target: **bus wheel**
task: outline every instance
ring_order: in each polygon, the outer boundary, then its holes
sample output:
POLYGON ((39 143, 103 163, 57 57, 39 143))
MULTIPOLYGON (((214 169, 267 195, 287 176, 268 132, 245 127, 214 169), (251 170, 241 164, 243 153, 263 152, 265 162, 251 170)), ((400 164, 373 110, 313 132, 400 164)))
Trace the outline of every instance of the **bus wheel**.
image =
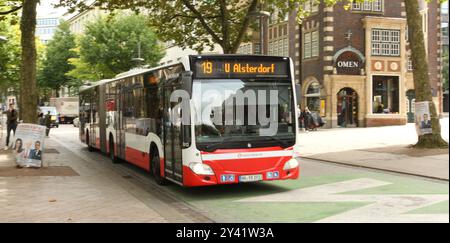
POLYGON ((119 161, 118 159, 115 155, 115 149, 114 142, 111 137, 110 139, 109 146, 109 154, 110 158, 113 163, 119 163, 119 161))
POLYGON ((160 169, 160 159, 159 155, 155 154, 152 159, 151 162, 151 171, 155 181, 157 184, 162 186, 167 184, 167 180, 161 176, 160 169))

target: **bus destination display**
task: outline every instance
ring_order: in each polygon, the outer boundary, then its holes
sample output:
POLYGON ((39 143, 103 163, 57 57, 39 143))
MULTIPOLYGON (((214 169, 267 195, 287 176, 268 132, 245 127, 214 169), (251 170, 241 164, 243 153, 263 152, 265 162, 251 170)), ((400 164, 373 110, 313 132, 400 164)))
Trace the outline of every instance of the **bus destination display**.
POLYGON ((197 60, 195 65, 197 78, 288 78, 289 76, 288 68, 289 62, 280 60, 274 61, 269 61, 261 60, 263 61, 247 60, 213 60, 197 60))

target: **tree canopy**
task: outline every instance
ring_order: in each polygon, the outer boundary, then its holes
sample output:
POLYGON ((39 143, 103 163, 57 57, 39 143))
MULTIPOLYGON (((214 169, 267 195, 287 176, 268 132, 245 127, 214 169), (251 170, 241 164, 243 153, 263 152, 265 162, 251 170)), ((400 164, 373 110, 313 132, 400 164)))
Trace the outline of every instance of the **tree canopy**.
MULTIPOLYGON (((303 4, 310 1, 306 0, 207 0, 200 1, 180 0, 97 0, 93 6, 86 6, 83 0, 60 0, 61 5, 68 6, 73 9, 85 9, 91 7, 98 7, 111 11, 117 9, 129 9, 134 11, 147 13, 148 20, 151 26, 155 28, 159 37, 164 41, 174 41, 177 46, 184 47, 188 47, 201 52, 207 47, 213 48, 214 44, 219 44, 223 49, 225 53, 235 53, 238 49, 241 43, 249 38, 248 31, 253 27, 258 17, 258 13, 263 10, 273 12, 274 8, 282 15, 286 14, 291 10, 297 9, 299 19, 307 14, 303 10, 303 4)), ((325 0, 324 2, 330 5, 339 2, 352 2, 349 0, 325 0)))
POLYGON ((139 15, 127 15, 113 16, 112 18, 102 17, 88 25, 85 34, 79 38, 79 58, 73 58, 69 61, 77 68, 69 72, 69 75, 81 79, 97 79, 110 78, 122 72, 129 70, 137 65, 132 59, 139 57, 138 51, 140 47, 141 56, 146 64, 154 67, 163 56, 163 51, 152 28, 147 25, 144 17, 139 15))
POLYGON ((20 55, 21 51, 20 46, 20 32, 18 26, 12 26, 9 21, 0 21, 0 35, 5 37, 9 40, 4 43, 0 42, 0 89, 4 90, 8 88, 18 88, 19 81, 20 77, 19 68, 20 70, 20 55))
POLYGON ((443 71, 442 76, 443 80, 442 81, 443 85, 443 89, 448 91, 449 89, 449 52, 448 48, 444 50, 442 56, 442 69, 443 71))
POLYGON ((67 75, 67 73, 74 69, 73 65, 69 63, 69 60, 73 58, 77 58, 78 56, 74 49, 76 48, 75 37, 70 31, 69 24, 66 22, 62 22, 56 31, 52 39, 48 44, 46 50, 45 59, 43 60, 42 67, 38 73, 38 79, 40 87, 47 87, 56 90, 63 86, 73 87, 79 86, 79 82, 74 78, 67 75))
POLYGON ((22 8, 22 0, 0 0, 0 20, 4 20, 5 18, 1 16, 4 16, 12 14, 17 15, 18 11, 22 8))

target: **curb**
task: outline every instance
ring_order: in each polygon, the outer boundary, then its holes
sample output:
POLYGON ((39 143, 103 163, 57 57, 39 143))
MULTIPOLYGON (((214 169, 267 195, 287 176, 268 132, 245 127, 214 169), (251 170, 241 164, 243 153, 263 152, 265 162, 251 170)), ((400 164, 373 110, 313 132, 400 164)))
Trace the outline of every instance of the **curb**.
POLYGON ((445 178, 430 176, 419 174, 394 170, 388 169, 380 168, 369 166, 355 164, 339 161, 334 161, 304 156, 300 157, 303 158, 322 162, 348 166, 353 167, 368 169, 399 174, 413 176, 419 177, 436 180, 442 181, 449 182, 449 179, 445 178))

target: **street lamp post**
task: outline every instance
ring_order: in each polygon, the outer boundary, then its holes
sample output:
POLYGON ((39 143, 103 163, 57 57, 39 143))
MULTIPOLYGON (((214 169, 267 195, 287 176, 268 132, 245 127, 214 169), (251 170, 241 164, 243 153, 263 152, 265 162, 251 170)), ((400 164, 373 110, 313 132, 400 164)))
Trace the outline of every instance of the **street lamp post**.
POLYGON ((137 64, 137 68, 141 68, 143 64, 145 61, 145 59, 141 57, 141 42, 139 39, 138 46, 138 56, 137 58, 133 58, 132 61, 133 61, 137 64))
POLYGON ((259 21, 260 29, 260 53, 263 55, 265 55, 265 47, 264 49, 265 43, 265 27, 263 23, 264 18, 267 18, 267 20, 270 18, 271 14, 270 12, 264 11, 257 11, 259 12, 254 12, 250 14, 250 15, 261 18, 260 19, 259 21))

